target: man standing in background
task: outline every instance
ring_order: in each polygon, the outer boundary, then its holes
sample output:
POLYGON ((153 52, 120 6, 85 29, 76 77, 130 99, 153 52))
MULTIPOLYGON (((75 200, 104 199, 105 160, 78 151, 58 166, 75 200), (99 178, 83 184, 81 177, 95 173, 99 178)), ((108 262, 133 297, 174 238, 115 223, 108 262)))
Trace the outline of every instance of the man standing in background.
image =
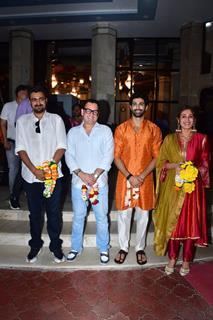
POLYGON ((3 137, 3 144, 6 151, 6 155, 8 164, 9 172, 9 186, 10 196, 9 203, 11 209, 20 209, 19 198, 20 194, 20 190, 15 186, 15 180, 17 175, 20 168, 20 161, 19 157, 15 153, 15 119, 17 108, 20 102, 28 96, 28 86, 24 85, 20 85, 15 89, 16 100, 6 103, 3 107, 0 118, 1 118, 1 126, 3 137))

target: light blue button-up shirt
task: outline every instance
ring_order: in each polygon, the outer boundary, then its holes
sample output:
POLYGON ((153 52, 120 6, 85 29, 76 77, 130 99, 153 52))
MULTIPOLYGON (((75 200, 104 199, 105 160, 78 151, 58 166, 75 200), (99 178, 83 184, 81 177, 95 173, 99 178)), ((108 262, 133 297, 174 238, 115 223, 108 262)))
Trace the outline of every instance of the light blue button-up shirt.
MULTIPOLYGON (((105 170, 99 177, 97 182, 98 182, 99 187, 103 186, 107 184, 107 172, 110 170, 114 155, 114 144, 113 137, 111 129, 107 126, 96 123, 88 136, 84 128, 82 123, 81 125, 71 128, 67 136, 67 150, 65 154, 66 163, 70 170, 71 175, 76 169, 80 169, 84 172, 89 173, 93 173, 98 168, 105 170)), ((82 181, 77 175, 73 174, 72 182, 76 187, 81 188, 82 184, 82 181)))

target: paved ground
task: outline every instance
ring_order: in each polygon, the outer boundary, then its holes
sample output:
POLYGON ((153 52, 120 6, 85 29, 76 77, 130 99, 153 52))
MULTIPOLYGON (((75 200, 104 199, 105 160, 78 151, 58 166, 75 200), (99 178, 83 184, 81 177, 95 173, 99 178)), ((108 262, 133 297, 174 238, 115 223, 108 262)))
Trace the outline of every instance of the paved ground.
POLYGON ((1 270, 0 275, 0 319, 9 320, 209 320, 213 319, 213 309, 202 296, 200 293, 193 288, 186 278, 181 277, 178 272, 168 277, 164 273, 162 268, 142 268, 137 270, 119 271, 86 271, 64 272, 53 272, 10 270, 1 270))
MULTIPOLYGON (((148 264, 142 268, 136 267, 123 270, 107 269, 79 270, 77 265, 74 271, 62 269, 58 271, 40 269, 36 270, 31 267, 27 270, 19 269, 10 269, 9 265, 4 269, 0 269, 0 319, 5 320, 128 320, 213 320, 213 302, 208 296, 212 296, 213 288, 213 266, 212 249, 207 260, 202 259, 193 265, 191 274, 183 278, 178 273, 179 265, 174 274, 166 277, 162 266, 148 264)), ((7 187, 0 187, 0 209, 8 209, 8 200, 7 187)), ((21 204, 23 210, 26 206, 26 199, 22 193, 21 204)), ((66 199, 64 210, 70 210, 70 201, 66 199)), ((18 253, 9 254, 10 262, 16 257, 18 253)), ((6 253, 1 246, 1 259, 6 253)), ((153 263, 150 253, 148 258, 153 263)), ((22 260, 25 255, 21 252, 22 260)), ((28 250, 24 246, 21 250, 28 250)), ((129 257, 135 262, 133 257, 129 257)))

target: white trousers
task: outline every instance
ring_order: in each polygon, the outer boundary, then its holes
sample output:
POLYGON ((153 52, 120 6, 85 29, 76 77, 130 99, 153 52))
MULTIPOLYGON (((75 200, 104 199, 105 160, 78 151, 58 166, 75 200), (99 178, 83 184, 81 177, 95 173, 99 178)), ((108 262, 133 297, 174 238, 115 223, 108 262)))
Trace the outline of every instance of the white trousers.
MULTIPOLYGON (((129 208, 129 209, 121 211, 118 212, 118 238, 120 249, 124 250, 124 251, 128 252, 129 246, 130 234, 130 230, 132 214, 132 208, 129 208)), ((135 208, 136 228, 136 239, 135 250, 136 252, 145 248, 147 226, 149 218, 149 211, 137 207, 135 208)))

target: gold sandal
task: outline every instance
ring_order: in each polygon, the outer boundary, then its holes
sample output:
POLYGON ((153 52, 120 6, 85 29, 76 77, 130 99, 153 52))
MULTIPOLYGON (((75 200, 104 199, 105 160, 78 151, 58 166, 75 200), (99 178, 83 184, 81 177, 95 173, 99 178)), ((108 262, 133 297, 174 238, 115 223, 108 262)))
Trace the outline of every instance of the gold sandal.
POLYGON ((189 274, 190 270, 190 268, 185 268, 181 267, 179 272, 181 276, 187 276, 185 275, 189 274))
POLYGON ((167 264, 165 267, 165 270, 164 270, 167 276, 168 275, 172 275, 170 274, 174 273, 174 269, 176 268, 172 267, 169 267, 167 264))

